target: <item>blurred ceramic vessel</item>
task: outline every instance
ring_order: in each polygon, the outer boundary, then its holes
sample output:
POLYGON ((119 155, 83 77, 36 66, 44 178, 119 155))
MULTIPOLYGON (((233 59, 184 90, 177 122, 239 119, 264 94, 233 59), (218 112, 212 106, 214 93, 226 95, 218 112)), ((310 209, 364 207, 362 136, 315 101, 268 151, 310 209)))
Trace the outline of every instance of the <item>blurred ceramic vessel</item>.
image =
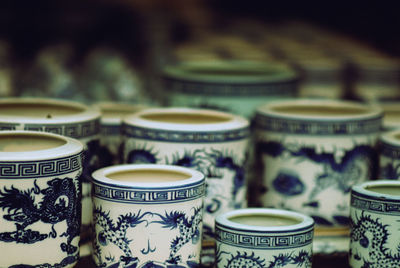
POLYGON ((391 131, 383 133, 380 138, 379 149, 379 178, 389 180, 400 180, 400 129, 391 131))

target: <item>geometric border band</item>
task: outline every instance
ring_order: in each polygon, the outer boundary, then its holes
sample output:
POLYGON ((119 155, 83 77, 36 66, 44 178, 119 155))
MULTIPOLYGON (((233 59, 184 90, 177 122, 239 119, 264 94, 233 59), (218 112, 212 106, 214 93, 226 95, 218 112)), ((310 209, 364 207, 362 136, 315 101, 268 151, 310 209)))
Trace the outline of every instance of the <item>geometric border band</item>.
POLYGON ((366 197, 365 196, 354 191, 352 191, 351 195, 351 199, 350 203, 352 208, 361 209, 359 210, 367 211, 380 214, 391 215, 396 216, 400 216, 400 201, 383 200, 379 199, 373 199, 366 197))
POLYGON ((394 159, 400 159, 400 147, 391 145, 382 141, 379 144, 380 154, 394 159))

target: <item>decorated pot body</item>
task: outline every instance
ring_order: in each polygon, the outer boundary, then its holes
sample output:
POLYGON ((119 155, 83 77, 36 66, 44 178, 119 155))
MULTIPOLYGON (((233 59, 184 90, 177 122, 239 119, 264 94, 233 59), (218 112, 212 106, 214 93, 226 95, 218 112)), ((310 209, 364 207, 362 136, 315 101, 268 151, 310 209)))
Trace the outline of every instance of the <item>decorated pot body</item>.
POLYGON ((82 170, 83 145, 75 139, 49 133, 41 133, 29 131, 1 131, 0 136, 0 246, 1 252, 0 267, 73 267, 79 259, 79 250, 81 215, 81 184, 80 177, 82 170))
POLYGON ((398 231, 400 227, 399 216, 400 218, 400 181, 378 180, 359 184, 353 187, 351 194, 351 206, 350 210, 351 222, 350 247, 349 262, 351 266, 355 268, 362 267, 399 267, 400 263, 399 254, 400 256, 398 231))
POLYGON ((263 173, 261 182, 263 188, 259 198, 262 205, 293 210, 312 216, 319 228, 328 227, 333 231, 335 227, 345 230, 348 222, 350 189, 352 185, 375 177, 377 173, 378 159, 378 154, 376 146, 380 131, 382 114, 380 108, 350 102, 327 100, 306 100, 301 99, 296 100, 276 102, 262 106, 257 110, 256 123, 256 159, 258 163, 258 172, 263 173))
POLYGON ((382 125, 382 129, 384 132, 391 131, 398 129, 400 129, 400 101, 384 101, 386 102, 381 102, 377 105, 383 109, 384 115, 382 125))
POLYGON ((249 208, 231 211, 220 215, 216 218, 215 230, 216 234, 216 267, 272 267, 311 267, 312 257, 312 246, 314 221, 310 217, 294 212, 276 209, 258 208, 249 208))
POLYGON ((101 145, 99 153, 102 159, 102 167, 110 166, 111 165, 122 164, 123 160, 123 156, 122 147, 123 143, 122 122, 122 118, 127 115, 132 114, 141 110, 145 109, 145 106, 139 105, 134 105, 125 103, 111 102, 102 102, 95 105, 100 109, 101 113, 101 135, 100 141, 101 145))
POLYGON ((158 109, 149 109, 124 118, 124 130, 126 139, 124 148, 125 162, 130 163, 150 163, 169 164, 193 168, 205 174, 207 183, 205 202, 204 227, 206 236, 212 236, 215 216, 223 212, 237 208, 245 207, 247 203, 246 192, 246 154, 249 132, 249 123, 245 118, 232 114, 211 110, 188 108, 162 108, 158 109))
POLYGON ((383 133, 380 138, 379 149, 379 179, 396 180, 400 180, 400 129, 392 131, 383 133))
POLYGON ((90 193, 91 189, 90 180, 90 173, 101 166, 101 159, 98 155, 99 150, 100 128, 100 110, 76 102, 53 99, 37 98, 5 98, 0 101, 0 130, 26 130, 48 132, 54 133, 77 139, 84 144, 85 150, 82 178, 83 182, 82 187, 82 234, 86 235, 90 226, 91 218, 91 204, 90 193))
POLYGON ((241 115, 248 118, 252 117, 256 107, 268 101, 283 98, 289 98, 297 96, 298 80, 298 76, 290 68, 276 64, 269 65, 258 62, 237 62, 211 62, 184 63, 174 66, 167 66, 163 72, 165 87, 168 93, 167 102, 170 106, 182 106, 197 107, 221 110, 241 115))
POLYGON ((197 171, 182 167, 165 165, 138 164, 134 165, 117 165, 98 170, 93 173, 93 220, 95 232, 92 257, 98 267, 198 267, 200 261, 202 230, 203 200, 205 189, 205 180, 204 175, 197 171))

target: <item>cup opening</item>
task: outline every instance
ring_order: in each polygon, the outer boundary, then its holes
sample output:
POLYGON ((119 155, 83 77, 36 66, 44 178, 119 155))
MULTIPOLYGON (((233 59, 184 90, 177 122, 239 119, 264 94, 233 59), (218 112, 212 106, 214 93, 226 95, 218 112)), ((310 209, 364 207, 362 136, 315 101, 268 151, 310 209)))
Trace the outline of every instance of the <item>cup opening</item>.
POLYGON ((0 104, 0 113, 4 116, 24 116, 50 119, 55 116, 62 116, 78 114, 84 112, 84 108, 82 107, 72 105, 52 103, 40 103, 40 100, 36 103, 32 102, 16 102, 4 103, 0 104))
POLYGON ((117 104, 115 105, 104 105, 100 106, 101 112, 103 117, 120 117, 133 113, 137 112, 142 109, 141 107, 137 106, 133 106, 121 104, 117 104))
POLYGON ((311 115, 324 116, 349 116, 369 114, 369 111, 367 108, 346 106, 339 105, 335 106, 325 105, 312 105, 302 104, 298 105, 294 104, 287 104, 289 105, 275 106, 270 109, 275 112, 296 115, 302 115, 307 116, 311 115))
POLYGON ((391 184, 389 185, 367 185, 365 188, 366 190, 377 193, 382 194, 384 194, 396 196, 400 196, 400 185, 391 184))
POLYGON ((292 216, 281 215, 267 214, 256 214, 248 213, 250 214, 235 215, 227 218, 230 221, 241 224, 252 226, 270 227, 283 226, 289 226, 299 224, 303 222, 303 219, 292 216))
POLYGON ((64 145, 68 142, 61 138, 43 135, 37 134, 38 135, 32 134, 15 133, 15 134, 0 135, 0 152, 17 152, 36 151, 56 148, 64 145))
POLYGON ((164 112, 144 114, 140 116, 143 119, 159 122, 166 123, 189 124, 213 124, 222 123, 230 121, 232 117, 228 115, 216 114, 199 114, 184 112, 170 112, 166 111, 164 112))
POLYGON ((278 72, 272 70, 264 69, 247 68, 245 67, 241 68, 241 66, 191 66, 186 68, 186 72, 199 75, 210 76, 220 76, 229 77, 246 76, 250 76, 252 77, 257 76, 261 76, 276 75, 278 72))
POLYGON ((113 172, 106 175, 109 179, 119 181, 129 182, 144 183, 161 183, 179 181, 188 179, 192 177, 191 174, 179 171, 168 170, 146 169, 141 169, 137 170, 129 170, 113 172))

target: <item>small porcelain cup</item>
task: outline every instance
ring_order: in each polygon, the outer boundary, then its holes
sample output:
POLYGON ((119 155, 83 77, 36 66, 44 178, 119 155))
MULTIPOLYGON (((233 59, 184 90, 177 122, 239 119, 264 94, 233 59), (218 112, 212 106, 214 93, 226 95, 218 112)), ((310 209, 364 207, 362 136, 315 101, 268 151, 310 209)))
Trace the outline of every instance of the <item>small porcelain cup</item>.
POLYGON ((102 161, 101 166, 104 167, 123 163, 123 154, 122 149, 123 143, 122 118, 127 115, 132 114, 141 110, 145 109, 145 105, 123 103, 115 102, 102 102, 94 104, 99 108, 101 112, 101 147, 100 152, 102 161))
POLYGON ((90 234, 89 229, 91 217, 91 204, 90 193, 91 189, 90 180, 90 175, 92 171, 100 168, 100 158, 98 154, 99 149, 100 131, 100 111, 96 108, 72 101, 68 101, 56 99, 38 98, 5 98, 0 100, 0 130, 25 130, 46 132, 50 132, 77 139, 84 144, 85 149, 84 166, 82 177, 83 181, 82 187, 82 238, 90 234))
POLYGON ((125 146, 124 145, 125 163, 146 163, 169 164, 193 168, 205 174, 207 183, 207 190, 205 200, 204 229, 206 242, 212 239, 215 216, 226 211, 247 206, 246 156, 249 134, 249 120, 237 115, 213 110, 190 108, 172 108, 155 108, 142 111, 124 118, 125 146))
POLYGON ((396 180, 400 180, 400 129, 395 130, 382 133, 380 138, 379 149, 379 179, 396 180))
POLYGON ((28 131, 0 131, 0 138, 0 267, 72 267, 77 263, 79 256, 79 250, 81 215, 81 182, 83 146, 80 142, 74 139, 54 134, 28 131))
POLYGON ((198 267, 200 260, 202 230, 203 198, 205 190, 205 179, 203 174, 197 171, 182 167, 166 165, 139 164, 119 165, 108 167, 93 172, 93 217, 95 236, 92 255, 97 267, 198 267))
POLYGON ((312 218, 299 213, 278 209, 256 208, 249 208, 231 211, 220 215, 216 218, 215 230, 216 234, 216 267, 307 267, 311 267, 312 257, 312 247, 314 222, 312 218))
POLYGON ((400 228, 400 181, 378 180, 363 183, 353 186, 351 194, 351 207, 350 211, 351 221, 350 249, 349 260, 351 267, 400 267, 400 260, 399 237, 398 233, 400 228))
POLYGON ((316 100, 296 99, 298 100, 279 101, 259 107, 256 118, 256 158, 264 190, 261 194, 260 201, 265 206, 297 211, 313 217, 316 223, 316 233, 328 231, 331 235, 335 234, 342 235, 348 233, 349 202, 351 186, 377 176, 379 162, 377 144, 380 133, 382 112, 378 107, 361 104, 353 102, 329 100, 316 100))

